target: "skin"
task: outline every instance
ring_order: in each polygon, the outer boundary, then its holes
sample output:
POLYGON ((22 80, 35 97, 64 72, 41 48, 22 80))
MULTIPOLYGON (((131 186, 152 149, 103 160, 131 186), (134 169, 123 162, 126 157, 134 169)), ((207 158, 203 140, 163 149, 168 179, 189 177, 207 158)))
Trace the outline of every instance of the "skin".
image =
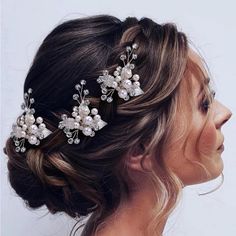
MULTIPOLYGON (((176 134, 183 133, 181 126, 177 127, 173 130, 173 134, 170 138, 170 144, 166 147, 164 159, 169 168, 173 170, 178 177, 182 180, 184 186, 208 181, 219 176, 223 169, 223 162, 221 156, 223 150, 217 150, 219 146, 223 143, 224 138, 220 128, 229 120, 232 114, 230 110, 215 99, 214 99, 207 112, 203 112, 199 106, 201 103, 202 90, 198 80, 192 76, 192 80, 193 92, 193 104, 191 111, 193 115, 192 122, 190 125, 189 136, 185 135, 180 139, 176 134), (209 172, 207 176, 204 170, 196 162, 200 162, 209 172), (185 153, 183 149, 183 140, 187 139, 187 143, 185 153)), ((132 198, 127 202, 122 202, 115 215, 106 221, 105 227, 95 235, 102 236, 114 236, 118 235, 127 236, 133 235, 140 236, 144 236, 144 230, 151 218, 150 212, 154 205, 155 200, 155 196, 152 190, 152 186, 142 169, 141 163, 142 155, 130 156, 128 160, 128 165, 132 174, 137 182, 139 187, 135 190, 132 198)), ((194 51, 190 50, 189 55, 201 68, 207 78, 207 74, 204 68, 200 57, 194 51)), ((151 157, 147 157, 144 164, 146 168, 152 168, 151 157)), ((183 99, 182 103, 183 111, 187 113, 189 108, 186 99, 183 99)), ((176 117, 175 122, 179 124, 184 120, 180 112, 176 117)), ((161 236, 167 221, 163 221, 159 228, 159 234, 161 236)), ((187 98, 183 91, 183 98, 187 98)))

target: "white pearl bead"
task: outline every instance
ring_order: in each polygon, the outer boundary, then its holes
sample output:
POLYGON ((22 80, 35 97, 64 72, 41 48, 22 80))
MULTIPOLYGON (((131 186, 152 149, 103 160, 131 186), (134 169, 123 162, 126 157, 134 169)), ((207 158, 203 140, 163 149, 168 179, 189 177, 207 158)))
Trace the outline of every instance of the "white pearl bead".
POLYGON ((39 125, 40 130, 41 129, 45 129, 46 127, 47 126, 43 123, 39 125))
POLYGON ((27 130, 27 125, 24 124, 22 127, 22 130, 25 131, 27 130))
POLYGON ((83 132, 84 135, 88 136, 92 133, 92 129, 89 127, 85 127, 82 132, 83 132))
POLYGON ((27 114, 25 117, 25 121, 26 125, 30 126, 31 125, 35 122, 35 119, 33 115, 31 115, 27 114))
POLYGON ((98 109, 94 108, 92 108, 91 112, 93 115, 97 115, 98 113, 98 109))
POLYGON ((95 115, 94 118, 95 121, 99 121, 101 118, 101 116, 99 115, 95 115))
POLYGON ((130 80, 126 79, 127 80, 123 80, 122 83, 123 87, 125 88, 129 88, 132 84, 132 82, 130 80))
POLYGON ((37 117, 36 121, 39 125, 40 124, 43 122, 43 118, 41 117, 37 117))
POLYGON ((119 97, 121 98, 125 98, 127 95, 127 91, 125 89, 121 89, 118 93, 119 97))
POLYGON ((36 125, 31 125, 29 129, 32 134, 35 134, 37 132, 38 128, 36 125))
POLYGON ((79 123, 75 122, 74 124, 74 128, 77 129, 79 129, 80 126, 79 123))
POLYGON ((89 125, 92 123, 93 119, 91 116, 86 116, 83 120, 84 124, 89 125))
POLYGON ((76 122, 79 122, 81 119, 81 115, 80 117, 79 115, 75 117, 76 122))
POLYGON ((24 138, 26 134, 26 132, 25 131, 21 131, 21 137, 23 137, 24 138))
POLYGON ((32 144, 36 144, 37 143, 37 139, 36 136, 32 135, 28 138, 29 143, 32 144))

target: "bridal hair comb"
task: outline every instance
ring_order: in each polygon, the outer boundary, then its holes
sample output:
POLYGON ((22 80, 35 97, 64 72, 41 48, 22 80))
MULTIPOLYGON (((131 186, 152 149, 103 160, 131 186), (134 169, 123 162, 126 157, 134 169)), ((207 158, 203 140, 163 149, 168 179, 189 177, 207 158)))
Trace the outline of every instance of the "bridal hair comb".
POLYGON ((101 121, 101 117, 98 113, 98 111, 96 108, 92 108, 90 112, 90 110, 88 106, 90 103, 88 99, 85 99, 85 96, 89 94, 89 90, 87 89, 83 90, 83 86, 86 84, 86 80, 81 80, 80 83, 75 85, 75 89, 79 92, 79 94, 75 94, 73 95, 73 99, 77 101, 79 104, 79 106, 74 106, 73 108, 72 117, 67 117, 67 115, 66 114, 62 114, 61 119, 62 117, 62 121, 60 121, 58 128, 63 130, 66 135, 69 139, 68 138, 68 143, 71 144, 76 143, 74 144, 79 144, 80 140, 78 136, 80 129, 84 135, 93 137, 95 134, 94 130, 95 131, 99 130, 104 127, 107 123, 102 120, 101 121))
MULTIPOLYGON (((78 102, 79 106, 74 106, 71 117, 68 117, 66 113, 61 115, 61 120, 58 125, 58 128, 63 130, 67 137, 69 144, 80 144, 79 134, 80 130, 85 136, 95 137, 95 132, 107 125, 107 122, 103 121, 98 113, 98 108, 89 108, 90 101, 84 97, 89 94, 89 89, 84 89, 84 85, 86 85, 86 81, 84 79, 79 82, 81 83, 75 85, 75 89, 79 92, 73 95, 73 99, 78 102)), ((119 59, 123 62, 123 66, 118 66, 112 75, 109 75, 108 71, 104 70, 102 75, 97 78, 97 82, 100 84, 101 90, 101 100, 111 103, 113 100, 112 96, 115 91, 118 91, 118 96, 126 101, 130 99, 133 96, 138 96, 144 93, 140 86, 138 74, 133 74, 132 70, 136 67, 132 61, 137 59, 137 55, 135 51, 139 46, 135 43, 126 47, 126 53, 121 55, 119 59)), ((11 137, 13 138, 17 152, 25 152, 26 150, 24 144, 27 139, 29 144, 36 145, 40 145, 40 140, 45 138, 52 132, 47 129, 42 117, 34 117, 35 110, 30 105, 34 103, 34 99, 29 97, 33 90, 29 88, 27 93, 24 94, 25 103, 23 103, 21 107, 25 111, 25 115, 21 115, 17 120, 17 123, 12 126, 13 131, 11 133, 11 137)))
POLYGON ((27 140, 29 144, 34 145, 39 145, 41 140, 47 137, 51 132, 51 131, 47 129, 45 124, 43 122, 43 118, 41 117, 34 118, 35 109, 30 106, 35 102, 34 98, 30 98, 30 94, 31 95, 33 90, 30 88, 27 90, 29 91, 24 94, 24 101, 21 106, 22 110, 24 110, 24 112, 21 116, 17 118, 17 122, 12 125, 12 131, 10 135, 13 140, 16 147, 16 149, 15 147, 16 152, 24 152, 26 151, 25 144, 25 140, 27 140))
POLYGON ((131 45, 133 46, 127 46, 126 49, 126 54, 122 54, 120 57, 120 60, 123 61, 123 67, 119 66, 116 69, 113 74, 114 75, 109 75, 108 71, 106 70, 103 71, 103 75, 98 77, 97 82, 101 84, 101 91, 103 95, 101 96, 101 100, 109 102, 109 103, 113 101, 113 100, 112 96, 115 90, 118 91, 118 96, 126 101, 130 99, 130 96, 136 96, 140 95, 144 93, 142 89, 140 87, 140 83, 138 82, 139 78, 139 77, 138 73, 133 75, 132 71, 135 67, 135 66, 132 62, 132 61, 137 59, 137 54, 133 53, 138 47, 139 46, 135 43, 131 45))

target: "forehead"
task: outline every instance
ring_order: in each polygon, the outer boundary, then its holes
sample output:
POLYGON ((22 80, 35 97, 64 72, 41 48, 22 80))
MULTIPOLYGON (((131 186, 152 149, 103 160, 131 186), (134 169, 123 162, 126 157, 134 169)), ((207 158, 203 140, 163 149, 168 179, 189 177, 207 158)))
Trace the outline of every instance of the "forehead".
POLYGON ((209 85, 210 81, 209 76, 207 71, 203 60, 194 50, 190 49, 188 53, 189 58, 187 67, 188 73, 188 80, 190 80, 192 86, 191 86, 193 91, 199 91, 199 89, 207 89, 209 85))

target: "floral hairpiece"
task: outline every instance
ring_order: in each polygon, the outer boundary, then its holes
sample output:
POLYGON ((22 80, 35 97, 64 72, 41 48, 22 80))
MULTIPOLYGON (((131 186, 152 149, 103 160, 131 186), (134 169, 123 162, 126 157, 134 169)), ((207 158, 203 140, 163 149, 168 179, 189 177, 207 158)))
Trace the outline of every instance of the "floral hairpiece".
MULTIPOLYGON (((78 102, 79 106, 74 106, 70 117, 65 114, 60 115, 62 120, 58 123, 58 128, 63 130, 67 137, 69 144, 79 144, 80 142, 79 135, 80 131, 86 136, 95 137, 95 132, 107 125, 107 122, 103 121, 98 113, 98 108, 89 108, 90 101, 84 97, 89 94, 89 90, 82 87, 87 84, 85 80, 80 80, 80 84, 76 84, 75 89, 79 92, 73 95, 73 99, 78 102)), ((129 97, 138 96, 144 93, 140 86, 139 79, 139 75, 132 72, 135 67, 133 61, 137 59, 137 55, 135 51, 139 46, 135 43, 126 47, 126 54, 120 55, 120 60, 123 62, 123 66, 118 66, 111 76, 107 70, 104 70, 102 75, 97 78, 97 82, 100 84, 101 90, 101 100, 106 101, 109 103, 113 101, 112 95, 116 91, 118 92, 118 96, 126 101, 131 98, 129 97)), ((42 117, 34 117, 35 109, 30 107, 34 102, 34 98, 30 98, 30 95, 33 89, 29 88, 28 93, 23 94, 25 101, 21 107, 24 110, 25 114, 20 116, 17 120, 17 123, 12 126, 11 138, 13 138, 17 152, 25 152, 26 150, 24 145, 26 139, 32 145, 40 145, 40 140, 45 138, 52 132, 46 128, 42 117)))
POLYGON ((21 106, 22 110, 24 110, 24 114, 17 118, 17 122, 12 125, 11 139, 12 137, 14 142, 14 143, 16 147, 16 149, 15 147, 16 152, 24 152, 26 151, 25 144, 26 139, 30 145, 39 145, 41 140, 47 137, 51 132, 51 131, 47 129, 45 124, 43 123, 43 119, 44 118, 40 117, 35 118, 34 113, 35 113, 35 109, 30 106, 35 102, 34 98, 30 98, 30 94, 31 95, 33 90, 30 88, 27 90, 29 91, 24 94, 24 101, 21 106))
POLYGON ((80 84, 75 85, 75 89, 80 93, 78 94, 74 94, 72 99, 76 100, 79 104, 79 106, 74 106, 73 108, 72 117, 68 118, 66 114, 61 115, 62 120, 59 124, 58 128, 63 130, 67 137, 69 138, 68 141, 69 144, 73 144, 73 143, 77 144, 81 141, 80 140, 78 136, 79 134, 80 129, 84 135, 93 137, 95 134, 94 130, 95 131, 96 131, 104 127, 107 123, 102 120, 101 121, 101 117, 98 113, 98 111, 96 108, 92 108, 90 112, 90 110, 88 106, 90 103, 88 99, 85 99, 85 96, 89 94, 89 89, 83 90, 83 86, 86 84, 86 80, 82 80, 81 79, 80 84))
POLYGON ((135 43, 131 46, 133 47, 127 46, 126 49, 126 54, 122 54, 120 57, 120 60, 123 61, 123 67, 119 66, 116 69, 113 74, 114 75, 110 75, 107 70, 103 70, 103 75, 98 77, 97 82, 101 84, 101 91, 103 95, 101 96, 101 100, 105 100, 109 103, 113 101, 112 94, 113 96, 114 91, 118 91, 118 96, 126 101, 130 99, 130 96, 138 96, 144 93, 142 89, 140 87, 140 83, 138 82, 139 78, 139 77, 138 73, 133 75, 132 71, 135 67, 135 66, 132 62, 132 61, 137 59, 137 54, 133 53, 138 47, 139 46, 135 43))

